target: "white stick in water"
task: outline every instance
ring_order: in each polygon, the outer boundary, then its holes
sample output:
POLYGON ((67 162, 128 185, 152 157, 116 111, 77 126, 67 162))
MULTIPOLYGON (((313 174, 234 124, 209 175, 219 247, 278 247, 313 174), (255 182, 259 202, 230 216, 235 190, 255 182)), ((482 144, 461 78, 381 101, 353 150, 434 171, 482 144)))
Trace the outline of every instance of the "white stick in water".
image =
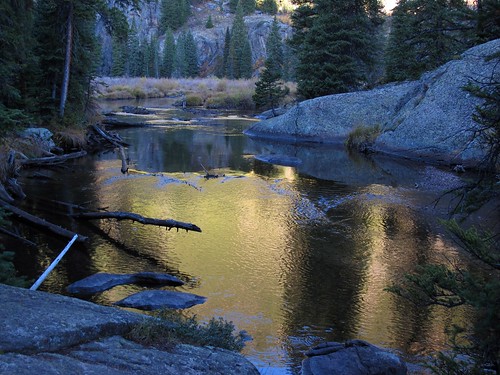
POLYGON ((50 273, 57 265, 67 252, 72 245, 76 240, 78 236, 76 233, 73 238, 71 240, 61 252, 58 256, 38 279, 30 288, 30 290, 36 290, 45 279, 50 273))

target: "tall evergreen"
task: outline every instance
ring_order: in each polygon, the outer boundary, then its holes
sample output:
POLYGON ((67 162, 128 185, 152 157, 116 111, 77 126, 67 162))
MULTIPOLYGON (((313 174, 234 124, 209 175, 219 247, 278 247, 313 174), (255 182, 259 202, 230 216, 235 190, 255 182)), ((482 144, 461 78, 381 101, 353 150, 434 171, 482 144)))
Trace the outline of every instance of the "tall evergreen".
POLYGON ((330 94, 351 91, 363 87, 367 82, 367 76, 374 63, 374 56, 377 50, 376 29, 381 20, 380 16, 381 6, 378 0, 316 0, 313 5, 303 4, 297 10, 293 18, 296 34, 293 44, 298 54, 299 60, 296 72, 298 84, 298 91, 301 96, 309 98, 330 94))
POLYGON ((281 38, 279 26, 277 19, 274 17, 270 32, 266 43, 267 61, 271 61, 273 64, 270 68, 277 71, 281 79, 282 74, 284 58, 283 45, 281 38))
POLYGON ((0 120, 0 134, 9 127, 26 120, 26 113, 30 108, 30 84, 33 79, 34 69, 36 65, 34 53, 34 40, 32 36, 33 16, 33 1, 16 1, 12 0, 0 2, 0 120))
POLYGON ((143 72, 143 60, 144 60, 140 42, 139 37, 137 32, 137 28, 134 21, 133 21, 128 34, 127 48, 128 54, 128 58, 127 62, 128 68, 127 74, 132 77, 142 76, 143 72))
POLYGON ((261 3, 260 10, 261 10, 266 13, 273 15, 276 15, 278 11, 278 5, 276 1, 277 0, 263 0, 262 5, 261 3))
POLYGON ((401 80, 418 78, 421 73, 435 68, 451 59, 472 45, 474 27, 471 21, 472 14, 464 0, 402 0, 393 11, 393 23, 386 54, 386 80, 401 80))
POLYGON ((127 18, 122 12, 115 8, 108 9, 106 16, 110 18, 110 23, 108 25, 108 31, 110 32, 112 39, 112 61, 111 74, 114 76, 122 76, 126 74, 128 57, 128 44, 127 46, 129 29, 127 18))
POLYGON ((248 32, 243 20, 243 9, 241 3, 239 3, 237 9, 235 18, 232 25, 231 34, 230 49, 228 58, 229 62, 230 70, 227 77, 236 79, 245 78, 250 78, 252 74, 252 63, 251 48, 248 37, 248 32))
POLYGON ((166 33, 165 38, 163 53, 162 65, 161 74, 162 77, 171 78, 174 70, 175 54, 175 49, 176 49, 174 36, 172 30, 169 28, 166 33))
POLYGON ((226 28, 226 29, 223 52, 223 56, 221 64, 221 71, 220 76, 223 77, 229 77, 231 73, 230 74, 231 70, 230 60, 229 55, 230 57, 231 41, 231 34, 229 28, 226 28))
POLYGON ((243 13, 243 15, 250 15, 254 13, 256 8, 256 0, 239 0, 239 2, 241 5, 243 13))
POLYGON ((184 51, 185 63, 185 77, 194 77, 198 76, 199 72, 198 60, 198 56, 196 44, 192 32, 188 31, 184 38, 185 42, 184 45, 185 53, 184 51))
POLYGON ((174 77, 178 78, 186 76, 186 67, 185 44, 185 35, 184 33, 178 36, 175 50, 174 71, 174 77))
POLYGON ((173 30, 179 29, 187 20, 191 12, 190 9, 190 5, 188 0, 162 0, 161 5, 161 11, 160 24, 159 26, 160 32, 165 32, 169 28, 173 30))

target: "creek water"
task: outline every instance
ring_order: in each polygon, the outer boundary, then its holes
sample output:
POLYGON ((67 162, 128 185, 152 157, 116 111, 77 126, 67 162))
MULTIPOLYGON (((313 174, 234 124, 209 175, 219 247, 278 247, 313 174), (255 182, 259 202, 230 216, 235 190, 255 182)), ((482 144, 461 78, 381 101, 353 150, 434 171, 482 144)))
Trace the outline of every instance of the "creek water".
MULTIPOLYGON (((202 321, 221 316, 252 337, 242 352, 265 374, 297 374, 306 349, 324 341, 339 341, 358 338, 408 354, 424 354, 445 345, 445 328, 470 319, 465 310, 420 309, 383 290, 420 264, 431 262, 463 261, 457 249, 433 219, 446 211, 432 207, 440 189, 457 182, 458 178, 433 167, 402 161, 349 154, 340 146, 279 145, 252 140, 241 133, 256 120, 231 113, 189 122, 201 114, 184 112, 167 114, 173 123, 162 122, 170 108, 163 107, 163 115, 150 117, 150 126, 115 130, 131 145, 127 150, 131 167, 149 174, 121 174, 119 156, 112 152, 87 157, 70 163, 62 169, 25 172, 20 180, 29 198, 25 205, 29 210, 90 237, 88 245, 74 247, 39 289, 64 294, 66 285, 97 272, 126 273, 142 271, 167 272, 183 278, 187 285, 175 289, 208 297, 206 303, 187 309, 202 321), (202 233, 189 233, 128 222, 100 221, 91 225, 57 214, 49 199, 106 208, 112 211, 128 211, 155 218, 168 218, 193 223, 201 227, 202 233), (204 168, 219 177, 206 180, 204 168)), ((20 229, 44 246, 16 253, 16 264, 21 272, 35 279, 66 244, 28 228, 20 229)), ((108 305, 144 288, 127 284, 93 296, 89 300, 108 305)), ((162 101, 145 104, 160 107, 162 101)))

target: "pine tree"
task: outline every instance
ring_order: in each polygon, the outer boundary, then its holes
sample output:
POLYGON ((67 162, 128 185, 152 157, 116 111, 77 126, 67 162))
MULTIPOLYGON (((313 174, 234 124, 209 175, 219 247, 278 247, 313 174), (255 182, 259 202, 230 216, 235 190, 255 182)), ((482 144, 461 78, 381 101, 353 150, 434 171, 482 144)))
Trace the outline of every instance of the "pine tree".
POLYGON ((229 0, 229 4, 230 12, 232 13, 236 13, 237 8, 239 3, 239 0, 229 0))
POLYGON ((230 57, 231 41, 231 36, 229 28, 226 28, 225 38, 224 42, 223 55, 221 67, 221 72, 220 76, 223 77, 229 77, 231 73, 230 73, 232 69, 230 64, 230 60, 229 55, 230 57))
POLYGON ((160 32, 165 32, 169 28, 176 30, 180 28, 187 20, 190 14, 190 6, 188 0, 162 0, 161 5, 161 11, 160 24, 159 26, 160 32))
POLYGON ((445 63, 472 45, 472 34, 473 28, 470 20, 472 15, 464 0, 401 0, 393 12, 393 23, 386 54, 386 79, 390 81, 412 79, 418 78, 423 73, 445 63))
POLYGON ((284 57, 283 48, 283 44, 281 38, 279 25, 277 19, 275 17, 271 26, 271 30, 267 39, 266 44, 267 60, 272 62, 274 64, 270 68, 276 71, 280 78, 282 77, 283 65, 284 57))
POLYGON ((32 36, 33 16, 33 1, 5 1, 0 4, 0 118, 0 134, 9 127, 27 120, 26 112, 31 109, 30 88, 30 82, 33 78, 36 61, 34 54, 34 40, 32 36))
POLYGON ((235 79, 246 78, 250 78, 252 74, 252 62, 251 49, 248 37, 248 32, 243 20, 243 10, 241 4, 239 3, 231 31, 231 41, 229 55, 228 57, 230 69, 228 76, 235 79))
POLYGON ((214 27, 214 26, 211 15, 209 15, 209 16, 206 23, 205 27, 208 29, 210 29, 214 27))
POLYGON ((176 52, 175 56, 174 67, 174 77, 185 77, 186 72, 186 68, 185 45, 185 35, 184 33, 179 36, 177 40, 175 52, 176 52))
POLYGON ((128 34, 127 49, 128 53, 128 57, 127 61, 128 65, 128 69, 127 74, 132 77, 137 77, 142 75, 143 71, 143 60, 142 51, 138 35, 136 26, 134 21, 133 21, 128 34))
POLYGON ((298 91, 301 96, 308 98, 360 89, 367 81, 367 75, 373 65, 377 46, 375 35, 376 26, 380 21, 379 15, 381 7, 377 0, 360 1, 354 0, 317 0, 314 7, 301 6, 294 18, 294 27, 298 30, 293 44, 298 52, 299 62, 297 69, 298 91))
POLYGON ((276 0, 263 0, 262 5, 261 3, 260 9, 264 12, 272 15, 276 15, 278 11, 278 6, 276 2, 276 0))
POLYGON ((199 73, 198 60, 198 56, 196 44, 192 33, 189 31, 184 38, 184 45, 185 53, 184 51, 185 65, 185 77, 196 77, 199 73))
POLYGON ((175 49, 176 49, 174 36, 171 29, 167 29, 165 37, 165 42, 163 52, 163 56, 161 74, 162 77, 171 78, 174 70, 175 54, 175 49))
POLYGON ((256 0, 239 0, 239 2, 241 5, 243 13, 243 15, 250 15, 254 13, 256 8, 256 0))

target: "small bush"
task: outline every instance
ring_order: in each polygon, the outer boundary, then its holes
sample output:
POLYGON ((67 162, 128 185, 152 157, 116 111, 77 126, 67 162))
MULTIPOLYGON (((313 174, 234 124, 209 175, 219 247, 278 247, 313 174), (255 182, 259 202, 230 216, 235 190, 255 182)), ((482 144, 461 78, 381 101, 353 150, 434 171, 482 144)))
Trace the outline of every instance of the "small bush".
POLYGON ((146 92, 142 89, 144 88, 137 86, 135 86, 129 89, 131 95, 137 99, 143 99, 147 97, 146 92))
POLYGON ((234 333, 235 328, 232 322, 228 322, 221 318, 212 318, 208 323, 202 324, 198 323, 196 316, 185 316, 174 310, 162 310, 154 315, 155 319, 147 319, 132 329, 128 336, 129 339, 144 345, 149 345, 160 348, 169 348, 181 343, 199 346, 213 346, 226 349, 233 351, 241 351, 244 346, 244 340, 241 333, 236 335, 234 333))
POLYGON ((190 94, 186 96, 186 105, 191 107, 194 106, 202 106, 203 104, 203 98, 198 95, 194 94, 190 94))
POLYGON ((362 152, 369 152, 370 148, 376 139, 380 134, 381 131, 379 125, 371 126, 359 125, 354 128, 349 134, 347 138, 345 143, 347 148, 351 150, 356 150, 362 152))

